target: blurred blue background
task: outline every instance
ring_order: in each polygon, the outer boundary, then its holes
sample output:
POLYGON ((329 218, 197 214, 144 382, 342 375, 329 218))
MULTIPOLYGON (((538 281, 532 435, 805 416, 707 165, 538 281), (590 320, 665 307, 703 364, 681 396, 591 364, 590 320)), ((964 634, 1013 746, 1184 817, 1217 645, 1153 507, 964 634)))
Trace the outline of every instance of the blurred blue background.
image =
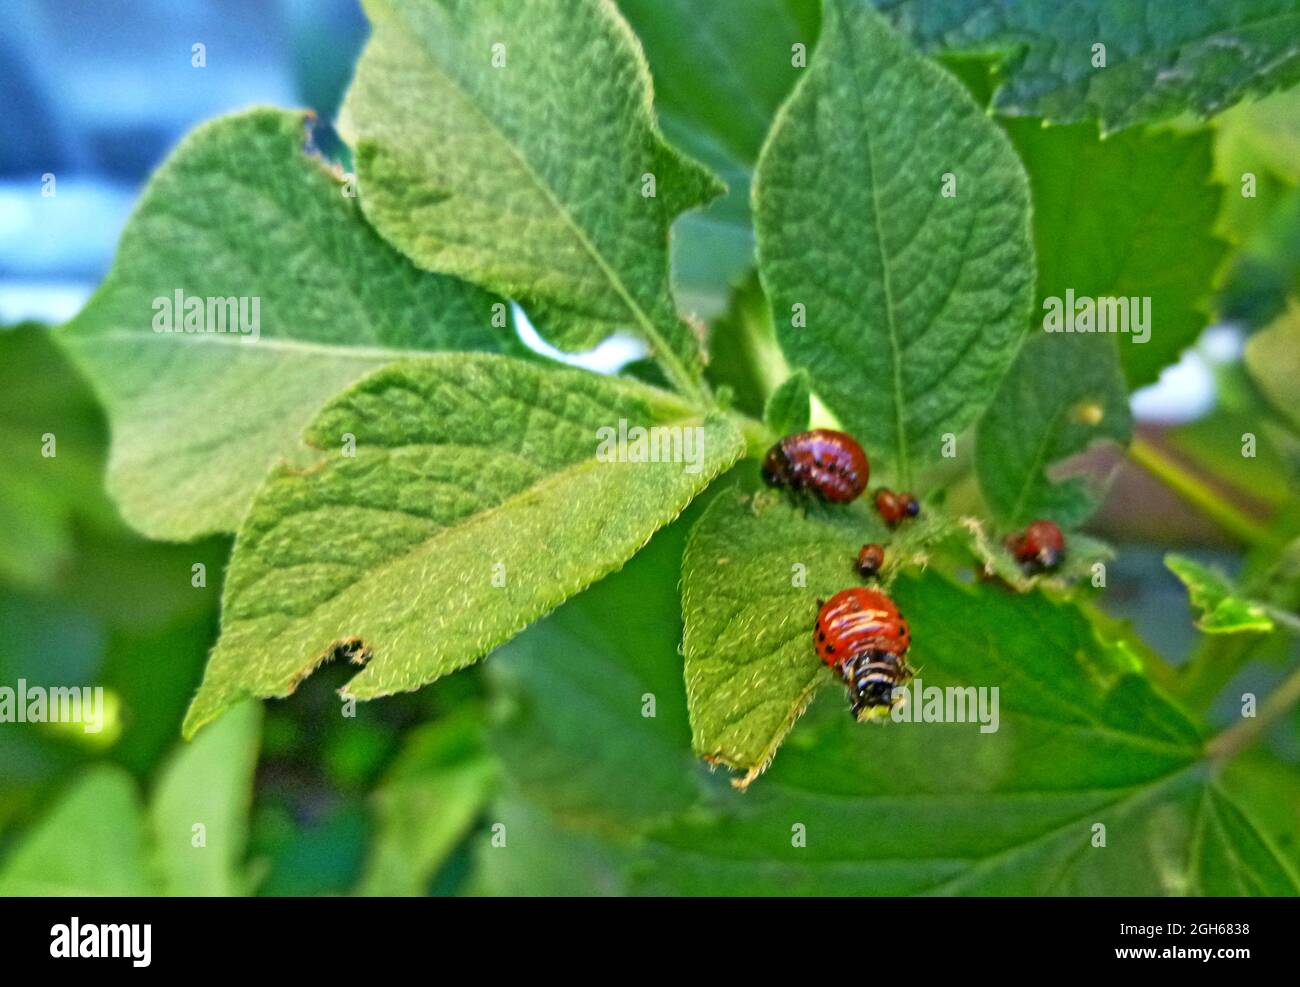
POLYGON ((58 322, 72 316, 109 268, 118 236, 145 180, 186 132, 209 117, 257 104, 312 108, 326 121, 333 118, 368 29, 356 0, 6 0, 0 48, 0 84, 5 112, 0 113, 0 324, 29 319, 58 322), (44 175, 54 175, 56 196, 40 194, 44 175), (195 44, 204 45, 204 68, 193 65, 195 44))

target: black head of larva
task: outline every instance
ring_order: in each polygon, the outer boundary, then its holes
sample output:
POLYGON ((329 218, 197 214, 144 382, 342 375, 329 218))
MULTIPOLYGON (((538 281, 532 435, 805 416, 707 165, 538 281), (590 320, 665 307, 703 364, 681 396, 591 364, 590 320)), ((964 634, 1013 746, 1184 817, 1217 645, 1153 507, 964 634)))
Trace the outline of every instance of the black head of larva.
POLYGON ((902 696, 897 690, 912 674, 904 659, 893 653, 872 651, 866 651, 847 660, 839 668, 841 676, 850 694, 850 711, 856 720, 866 716, 877 715, 902 701, 902 696))
POLYGON ((913 675, 905 659, 910 646, 910 629, 891 597, 878 589, 854 587, 842 591, 821 603, 813 633, 814 650, 826 665, 833 668, 848 688, 853 716, 858 719, 871 717, 902 700, 896 688, 913 675))

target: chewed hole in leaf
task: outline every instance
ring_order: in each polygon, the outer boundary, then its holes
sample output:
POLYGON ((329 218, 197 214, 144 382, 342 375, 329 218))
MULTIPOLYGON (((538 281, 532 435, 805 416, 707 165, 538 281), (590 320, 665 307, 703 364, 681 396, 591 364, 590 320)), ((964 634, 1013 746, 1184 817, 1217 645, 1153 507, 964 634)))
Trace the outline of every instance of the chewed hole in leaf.
POLYGON ((352 638, 335 645, 330 660, 339 661, 345 661, 351 664, 360 666, 366 664, 373 656, 371 651, 360 638, 352 638))

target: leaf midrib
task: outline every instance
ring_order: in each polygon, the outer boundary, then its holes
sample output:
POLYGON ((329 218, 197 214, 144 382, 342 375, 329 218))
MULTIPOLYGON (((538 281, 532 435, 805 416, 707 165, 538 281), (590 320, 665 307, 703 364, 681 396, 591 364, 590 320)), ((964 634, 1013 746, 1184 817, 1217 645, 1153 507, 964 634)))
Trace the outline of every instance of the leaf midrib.
MULTIPOLYGON (((383 560, 376 566, 368 568, 343 588, 304 613, 292 614, 280 613, 292 624, 313 620, 320 610, 332 604, 363 581, 383 578, 384 574, 410 557, 425 551, 442 539, 488 522, 493 516, 506 510, 525 498, 544 493, 546 489, 579 476, 598 465, 607 465, 593 456, 579 461, 554 472, 534 484, 525 487, 496 504, 471 514, 450 525, 438 525, 432 532, 409 547, 383 560)), ((670 427, 685 427, 695 424, 703 424, 705 420, 702 415, 659 422, 655 425, 670 427)), ((253 618, 242 618, 240 622, 263 619, 273 614, 265 613, 253 618)), ((281 638, 287 632, 287 628, 274 635, 281 638)), ((381 660, 377 653, 372 660, 372 664, 381 660)), ((313 658, 310 667, 316 665, 313 658)))
POLYGON ((1062 404, 1052 416, 1037 446, 1026 471, 1017 497, 1010 515, 1012 523, 1019 523, 1030 492, 1037 486, 1036 477, 1039 472, 1045 470, 1048 451, 1054 444, 1062 424, 1062 420, 1069 408, 1069 404, 1062 404))
MULTIPOLYGON (((873 141, 869 125, 863 125, 861 134, 866 150, 866 161, 872 200, 872 227, 881 260, 882 279, 885 297, 886 317, 890 346, 896 434, 896 446, 898 457, 896 468, 898 482, 905 487, 910 483, 910 466, 905 425, 905 406, 902 378, 901 349, 898 337, 890 270, 890 261, 880 223, 880 203, 873 141)), ((842 0, 832 0, 837 8, 840 29, 856 78, 861 64, 851 30, 847 29, 848 16, 843 7, 842 0)), ((860 116, 864 122, 871 119, 860 87, 855 86, 860 116)))
POLYGON ((156 338, 158 343, 169 345, 166 340, 182 341, 187 344, 200 344, 222 346, 243 346, 251 353, 260 350, 303 353, 334 358, 344 357, 353 359, 393 361, 427 357, 446 357, 446 351, 436 351, 312 342, 277 336, 259 336, 255 342, 244 342, 252 337, 231 333, 158 333, 123 330, 113 330, 75 338, 75 345, 89 347, 102 343, 128 345, 142 345, 144 341, 156 338))

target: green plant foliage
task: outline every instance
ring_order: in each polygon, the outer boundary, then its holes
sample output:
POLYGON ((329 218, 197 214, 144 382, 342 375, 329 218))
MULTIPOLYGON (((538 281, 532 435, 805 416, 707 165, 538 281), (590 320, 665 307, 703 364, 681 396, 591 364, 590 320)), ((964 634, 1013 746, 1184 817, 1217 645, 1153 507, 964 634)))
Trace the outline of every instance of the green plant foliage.
POLYGON ((15 708, 8 686, 103 686, 103 728, 57 721, 0 725, 0 893, 17 895, 552 894, 1300 895, 1295 644, 1300 596, 1300 420, 1294 104, 1300 0, 1006 0, 364 0, 372 27, 338 123, 359 178, 315 156, 303 113, 257 108, 202 125, 161 165, 128 223, 111 272, 79 316, 50 336, 32 325, 0 333, 0 707, 15 708), (822 601, 863 585, 891 596, 911 629, 899 704, 859 723, 840 679, 812 645, 822 601), (872 482, 917 495, 921 512, 887 527, 870 493, 846 505, 762 485, 760 459, 779 437, 815 426, 849 430, 871 454, 872 482), (1215 407, 1196 420, 1134 442, 1130 398, 1193 346, 1218 383, 1215 407), (607 376, 566 366, 510 329, 516 304, 554 345, 575 351, 630 332, 647 348, 607 376), (1137 332, 1043 332, 1047 313, 1070 298, 1137 303, 1137 332), (1067 527, 1064 559, 1043 573, 1013 555, 1007 535, 1042 516, 1067 527), (1249 332, 1243 359, 1203 330, 1211 317, 1249 332), (206 322, 258 304, 256 339, 206 322), (1132 464, 1088 529, 1118 449, 1132 464), (864 577, 854 562, 865 542, 885 547, 881 570, 864 577), (1189 552, 1218 551, 1224 571, 1165 551, 1176 539, 1189 552))
POLYGON ((0 833, 46 812, 49 793, 95 759, 107 757, 143 778, 174 743, 178 725, 201 674, 215 627, 221 569, 228 545, 214 538, 190 546, 147 542, 123 526, 103 489, 101 473, 109 442, 101 410, 64 353, 41 327, 27 326, 0 333, 1 371, 10 400, 0 412, 0 442, 6 443, 7 466, 0 487, 21 492, 12 500, 0 493, 0 539, 8 535, 0 576, 0 686, 103 686, 102 728, 89 730, 70 724, 8 725, 0 731, 0 833), (44 539, 23 538, 30 531, 47 531, 58 550, 53 558, 43 550, 44 539), (194 565, 204 565, 212 580, 205 588, 193 585, 194 565), (40 455, 45 432, 53 434, 55 456, 40 455))
POLYGON ((656 107, 660 115, 679 119, 712 136, 734 160, 752 165, 756 161, 774 115, 795 84, 802 69, 796 62, 794 45, 803 44, 809 62, 817 36, 820 5, 813 0, 717 0, 708 4, 691 0, 617 0, 644 48, 654 76, 656 107))
POLYGON ((808 428, 810 413, 810 379, 806 371, 800 369, 788 378, 772 393, 765 410, 765 422, 775 435, 786 435, 803 431, 808 428))
POLYGON ((1029 234, 1029 198, 1023 170, 1010 144, 953 77, 915 53, 866 6, 845 0, 829 0, 817 57, 779 117, 760 161, 755 192, 755 215, 763 280, 772 301, 778 336, 791 361, 809 369, 817 394, 870 451, 887 456, 889 467, 905 486, 913 465, 939 458, 944 433, 959 433, 976 418, 1022 342, 1032 291, 1034 263, 1029 234))
MULTIPOLYGON (((1017 668, 1021 699, 1008 679, 982 669, 974 674, 1004 682, 999 734, 982 737, 973 726, 945 725, 927 728, 890 724, 867 736, 843 714, 822 718, 805 745, 791 744, 766 778, 734 811, 685 820, 652 834, 632 888, 648 893, 811 894, 1108 895, 1296 895, 1300 890, 1296 870, 1250 820, 1256 810, 1225 789, 1198 755, 1192 727, 1134 676, 1116 676, 1108 690, 1082 665, 1057 680, 1075 658, 1054 651, 1039 676, 1025 680, 1017 668), (792 844, 802 824, 806 847, 792 844), (1019 705, 1037 691, 1042 703, 1019 705)), ((932 649, 925 677, 948 681, 932 649)), ((979 648, 970 659, 983 662, 991 653, 979 648)), ((1109 658, 1097 672, 1115 677, 1109 658)), ((972 654, 959 636, 953 649, 972 654)))
POLYGON ((1250 816, 1251 821, 1260 833, 1274 848, 1278 856, 1288 860, 1293 873, 1300 873, 1300 844, 1295 835, 1300 823, 1300 777, 1293 764, 1269 752, 1257 749, 1244 753, 1226 766, 1222 774, 1222 785, 1250 816))
POLYGON ((1102 479, 1087 474, 1056 478, 1053 467, 1102 440, 1127 443, 1133 423, 1111 339, 1085 336, 1048 336, 1040 331, 1027 342, 980 423, 976 441, 976 460, 981 492, 994 515, 1010 528, 1042 517, 1070 527, 1079 524, 1094 511, 1105 488, 1102 479))
POLYGON ((454 356, 401 363, 372 375, 329 405, 308 430, 307 442, 319 452, 313 467, 276 471, 254 504, 236 545, 224 598, 223 631, 185 725, 191 733, 242 695, 283 696, 339 647, 367 666, 346 686, 346 695, 366 699, 416 688, 474 661, 574 593, 621 565, 744 450, 744 441, 728 420, 641 384, 497 357, 454 356), (657 427, 678 440, 675 462, 669 445, 656 452, 629 430, 657 427), (630 437, 621 453, 614 438, 623 427, 630 437), (355 436, 355 456, 347 455, 347 436, 355 436))
POLYGON ((128 522, 153 537, 181 539, 236 529, 267 469, 278 460, 295 458, 302 430, 330 396, 368 372, 407 354, 444 349, 499 349, 506 331, 491 329, 493 297, 457 281, 421 273, 392 250, 366 225, 338 175, 304 153, 304 114, 256 110, 207 123, 186 139, 150 182, 123 235, 113 270, 84 310, 58 336, 90 379, 105 407, 114 433, 107 484, 128 522), (179 290, 185 299, 241 298, 258 301, 259 338, 227 332, 155 332, 156 302, 171 303, 179 290))
POLYGON ((1007 60, 1005 82, 995 95, 995 108, 1001 113, 1042 117, 1058 123, 1098 118, 1107 131, 1194 111, 1205 116, 1219 112, 1246 96, 1262 94, 1300 81, 1300 61, 1292 41, 1300 27, 1300 9, 1293 0, 1203 0, 1194 4, 1175 0, 1084 0, 1064 6, 1055 0, 1015 0, 990 6, 982 0, 954 0, 940 4, 926 0, 871 0, 923 48, 970 54, 1001 53, 1007 60), (1105 45, 1105 67, 1094 65, 1096 44, 1105 45))
POLYGON ((153 893, 146 848, 148 836, 138 793, 131 777, 119 768, 106 766, 91 770, 61 798, 45 819, 9 854, 0 873, 0 894, 7 896, 135 896, 153 893))
POLYGON ((1213 177, 1211 131, 1200 129, 1185 132, 1137 130, 1100 140, 1094 126, 1042 127, 1039 121, 1010 121, 1007 126, 1029 173, 1034 202, 1040 302, 1034 324, 1042 327, 1043 299, 1074 289, 1075 296, 1151 298, 1150 339, 1136 343, 1137 335, 1110 334, 1130 390, 1152 383, 1206 327, 1214 279, 1228 249, 1214 231, 1224 191, 1213 177))
POLYGON ((87 772, 11 854, 0 872, 0 894, 72 897, 176 894, 209 896, 250 893, 251 885, 242 872, 246 821, 262 711, 255 705, 245 705, 231 714, 193 746, 181 749, 160 779, 147 813, 134 782, 120 767, 100 766, 87 772))
POLYGON ((1219 368, 1216 374, 1217 404, 1213 414, 1169 430, 1165 435, 1175 450, 1202 471, 1273 511, 1284 509, 1293 495, 1292 471, 1281 443, 1274 441, 1285 428, 1279 424, 1274 429, 1276 415, 1251 379, 1244 364, 1234 363, 1219 368), (1243 457, 1243 435, 1256 434, 1258 439, 1256 457, 1243 457))
POLYGON ((49 338, 46 328, 33 323, 0 330, 0 391, 6 396, 0 411, 0 509, 0 580, 31 589, 51 584, 73 553, 73 524, 75 517, 112 528, 114 512, 103 492, 100 481, 105 428, 101 412, 94 397, 49 338))
POLYGON ((730 287, 753 267, 754 244, 749 204, 752 170, 773 117, 812 55, 820 18, 820 0, 669 0, 620 0, 619 6, 643 45, 654 79, 656 112, 668 138, 713 169, 727 183, 727 193, 703 210, 683 215, 673 228, 672 256, 674 283, 682 306, 707 318, 724 312, 730 287))
POLYGON ((1237 239, 1242 241, 1259 228, 1270 212, 1275 210, 1286 191, 1300 182, 1300 92, 1293 89, 1237 105, 1214 118, 1216 177, 1227 187, 1224 199, 1224 228, 1237 239))
POLYGON ((481 892, 496 894, 622 894, 628 890, 627 869, 638 856, 639 835, 649 824, 689 811, 725 782, 708 776, 692 751, 679 652, 682 628, 681 600, 677 589, 687 537, 708 494, 662 531, 626 567, 571 600, 502 649, 487 668, 510 713, 491 730, 491 741, 504 766, 504 789, 489 812, 505 829, 507 853, 486 832, 476 839, 481 892))
POLYGON ((646 339, 676 385, 689 388, 699 369, 699 340, 675 312, 669 281, 668 227, 678 214, 706 203, 723 191, 713 175, 665 144, 656 126, 650 99, 650 76, 634 37, 611 3, 591 0, 372 0, 366 4, 374 30, 345 103, 341 127, 356 150, 363 208, 378 230, 423 267, 472 280, 520 300, 545 336, 564 349, 588 348, 617 329, 631 329, 646 339))
POLYGON ((694 530, 682 564, 685 672, 695 751, 706 759, 744 772, 736 783, 744 788, 766 769, 790 729, 823 684, 839 681, 825 669, 811 646, 811 636, 820 603, 842 589, 860 583, 854 563, 863 542, 884 543, 886 558, 880 584, 887 590, 904 571, 929 565, 935 557, 958 558, 1012 588, 1025 592, 1046 579, 1058 585, 1087 573, 1089 564, 1108 553, 1082 536, 1071 538, 1070 571, 1046 577, 1027 578, 1001 544, 994 544, 975 519, 950 520, 934 509, 925 509, 921 518, 892 533, 866 507, 806 512, 782 497, 763 494, 754 497, 718 496, 694 530))
POLYGON ((377 821, 377 830, 357 894, 378 896, 417 895, 425 893, 436 872, 469 831, 495 788, 497 765, 485 748, 482 711, 467 705, 450 716, 428 723, 412 732, 405 750, 377 787, 372 799, 377 821))
POLYGON ((1245 362, 1253 378, 1274 408, 1286 418, 1293 429, 1300 433, 1300 305, 1296 305, 1267 329, 1252 336, 1246 349, 1245 362))
POLYGON ((1188 588, 1190 601, 1199 614, 1196 625, 1203 631, 1214 634, 1236 633, 1244 631, 1269 632, 1274 629, 1274 623, 1262 605, 1245 597, 1228 578, 1215 570, 1180 555, 1170 554, 1165 557, 1165 564, 1188 588))
POLYGON ((820 684, 833 679, 809 644, 820 600, 855 582, 853 563, 863 541, 885 539, 883 525, 868 526, 869 519, 857 513, 828 515, 825 523, 811 523, 783 498, 744 499, 725 495, 717 498, 695 529, 683 560, 683 594, 685 673, 695 750, 706 759, 745 772, 745 784, 764 769, 820 684))
POLYGON ((982 492, 992 512, 1009 525, 1047 516, 1069 526, 1079 523, 1094 510, 1102 487, 1095 477, 1075 476, 1057 483, 1052 468, 1099 441, 1127 442, 1132 428, 1127 391, 1150 382, 1205 328, 1210 285, 1226 249, 1213 233, 1221 192, 1211 181, 1210 141, 1206 131, 1183 134, 1137 130, 1101 140, 1093 124, 1044 128, 1039 121, 1011 121, 1007 128, 1025 162, 1033 192, 1039 302, 1029 340, 982 420, 977 437, 977 468, 982 492), (1149 338, 1141 333, 1044 333, 1048 300, 1064 303, 1078 298, 1150 299, 1149 338))
MULTIPOLYGON (((852 723, 838 690, 826 689, 762 780, 743 794, 715 784, 699 787, 694 807, 681 809, 682 789, 669 775, 640 778, 637 814, 624 812, 607 784, 593 784, 579 813, 571 789, 557 802, 546 782, 529 783, 543 764, 550 779, 592 770, 589 725, 638 717, 617 689, 572 691, 569 683, 620 681, 630 661, 649 666, 644 650, 618 646, 623 630, 583 621, 588 650, 549 649, 509 684, 511 696, 537 710, 550 710, 550 744, 520 744, 507 732, 509 794, 494 812, 511 834, 510 853, 484 847, 480 853, 494 893, 562 893, 566 887, 609 893, 824 894, 952 893, 961 894, 1295 894, 1300 887, 1293 862, 1276 848, 1276 820, 1261 830, 1269 791, 1230 784, 1203 755, 1200 732, 1184 713, 1147 683, 1128 648, 1102 639, 1073 607, 1038 594, 1018 596, 993 587, 961 587, 931 573, 899 576, 892 592, 913 625, 914 659, 924 686, 999 687, 999 729, 982 734, 977 723, 852 723), (800 825, 807 845, 793 844, 800 825), (1104 825, 1105 849, 1095 844, 1104 825)), ((599 588, 635 581, 641 559, 599 588)), ((681 699, 670 695, 657 714, 679 717, 681 699)), ((671 622, 671 605, 648 602, 649 611, 671 622)), ((671 527, 650 547, 670 550, 671 527)), ((556 614, 585 607, 584 595, 556 614)), ((722 509, 725 494, 708 511, 722 509)))
POLYGON ((566 819, 615 820, 630 826, 689 808, 700 794, 700 768, 689 748, 690 729, 683 699, 681 662, 678 652, 683 624, 677 584, 687 532, 700 510, 695 503, 685 516, 661 531, 627 567, 597 584, 508 645, 491 665, 493 679, 510 699, 511 714, 493 730, 492 745, 502 760, 515 793, 566 819), (600 737, 599 756, 594 756, 592 737, 600 737))
POLYGON ((191 744, 182 747, 161 773, 149 808, 156 848, 155 853, 162 894, 188 896, 225 896, 249 894, 253 888, 243 866, 254 771, 259 750, 262 712, 257 703, 246 703, 236 708, 191 744))
POLYGON ((626 871, 634 857, 627 845, 631 836, 618 841, 600 838, 583 829, 567 828, 553 815, 537 805, 512 793, 493 806, 493 814, 509 839, 504 846, 492 844, 489 839, 480 838, 475 845, 475 863, 479 879, 474 891, 484 895, 563 896, 613 896, 626 894, 628 890, 626 871))
MULTIPOLYGON (((1251 329, 1264 328, 1284 314, 1300 293, 1300 188, 1270 179, 1264 176, 1264 189, 1256 200, 1262 207, 1248 212, 1249 228, 1239 234, 1241 245, 1222 290, 1219 303, 1224 316, 1251 329)), ((1237 210, 1238 218, 1244 210, 1237 210)))
POLYGON ((726 311, 710 326, 708 340, 711 357, 706 376, 717 387, 730 389, 736 409, 757 419, 764 413, 768 397, 790 374, 776 337, 770 306, 756 274, 752 274, 731 291, 726 311))

